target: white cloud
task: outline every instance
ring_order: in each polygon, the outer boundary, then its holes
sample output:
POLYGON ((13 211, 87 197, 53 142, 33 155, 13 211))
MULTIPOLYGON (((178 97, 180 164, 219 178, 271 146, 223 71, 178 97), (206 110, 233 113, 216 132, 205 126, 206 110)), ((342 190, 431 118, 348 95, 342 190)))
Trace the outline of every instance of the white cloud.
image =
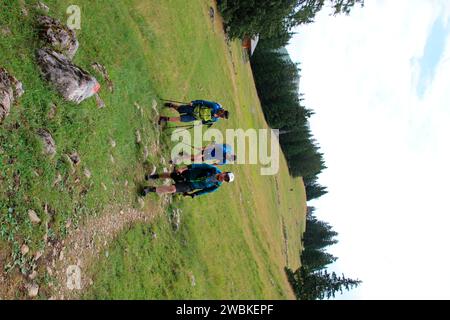
POLYGON ((311 122, 312 129, 324 151, 328 169, 321 177, 321 182, 329 187, 330 193, 315 203, 320 217, 332 223, 340 234, 340 243, 331 249, 340 259, 334 268, 345 272, 347 276, 361 278, 365 283, 349 297, 360 298, 449 298, 446 287, 450 285, 450 276, 434 271, 438 266, 444 270, 450 268, 450 256, 446 255, 449 239, 446 230, 450 223, 450 204, 447 200, 447 185, 450 178, 450 149, 446 140, 450 135, 449 83, 450 79, 450 40, 433 81, 421 100, 415 95, 420 68, 415 62, 422 56, 429 33, 436 19, 441 16, 448 20, 450 16, 450 2, 445 0, 424 1, 420 0, 380 1, 366 1, 366 8, 354 10, 350 16, 331 17, 326 13, 321 13, 314 24, 301 27, 289 50, 293 59, 302 63, 301 91, 305 94, 305 104, 317 112, 311 122))

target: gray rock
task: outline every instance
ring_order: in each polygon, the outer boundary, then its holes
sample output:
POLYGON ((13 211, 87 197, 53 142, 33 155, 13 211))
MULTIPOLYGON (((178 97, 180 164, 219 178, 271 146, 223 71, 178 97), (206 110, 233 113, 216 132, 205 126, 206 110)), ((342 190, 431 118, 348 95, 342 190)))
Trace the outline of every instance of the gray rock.
POLYGON ((81 160, 79 154, 75 151, 76 152, 72 152, 69 156, 70 159, 72 163, 76 166, 80 164, 81 160))
POLYGON ((157 108, 158 106, 158 104, 156 100, 154 99, 153 98, 152 105, 152 109, 154 110, 155 114, 155 120, 158 116, 159 117, 160 114, 157 108))
POLYGON ((29 284, 26 286, 26 290, 27 288, 29 298, 34 298, 38 296, 39 292, 39 286, 36 284, 29 284))
POLYGON ((107 84, 108 89, 110 92, 114 92, 114 85, 107 70, 106 69, 103 65, 97 62, 94 62, 91 66, 95 71, 101 75, 107 84))
POLYGON ((196 286, 196 279, 194 275, 192 273, 190 276, 191 286, 194 287, 196 286))
POLYGON ((144 199, 140 197, 138 199, 138 203, 141 209, 144 209, 145 205, 144 199))
POLYGON ((43 153, 51 157, 53 157, 56 153, 56 144, 53 138, 49 132, 44 129, 40 129, 37 131, 37 135, 41 138, 43 145, 43 153))
POLYGON ((8 116, 13 105, 16 99, 23 95, 24 91, 21 83, 14 77, 7 72, 6 69, 0 67, 0 123, 8 116))
POLYGON ((31 274, 28 275, 30 276, 28 276, 30 280, 35 280, 38 274, 37 271, 34 270, 31 274))
POLYGON ((136 130, 136 143, 139 144, 142 142, 141 134, 139 130, 136 130))
POLYGON ((43 255, 42 251, 37 251, 34 255, 34 261, 38 261, 42 256, 43 255))
POLYGON ((0 27, 0 34, 4 36, 10 36, 12 33, 9 27, 5 26, 1 26, 3 27, 0 27))
POLYGON ((58 173, 58 174, 54 182, 53 181, 53 186, 55 186, 61 182, 62 181, 62 177, 60 173, 58 173))
POLYGON ((44 3, 42 1, 38 1, 35 6, 36 9, 44 12, 47 13, 50 11, 49 7, 44 3))
POLYGON ((29 12, 24 1, 25 0, 19 0, 20 5, 21 9, 21 12, 24 17, 28 17, 29 13, 29 12))
POLYGON ((25 244, 22 245, 20 250, 22 255, 26 255, 28 254, 30 250, 28 246, 25 244))
POLYGON ((50 107, 50 109, 48 113, 48 115, 47 115, 50 120, 54 119, 57 113, 57 105, 53 103, 51 103, 49 107, 50 107))
POLYGON ((38 224, 42 221, 41 220, 38 216, 36 212, 33 210, 29 210, 28 213, 28 215, 32 223, 37 224, 38 224))
POLYGON ((181 212, 183 212, 179 209, 174 209, 172 212, 171 221, 174 230, 176 233, 179 229, 181 224, 181 212))
POLYGON ((152 154, 156 155, 158 152, 159 148, 159 144, 158 142, 154 142, 153 144, 152 142, 151 149, 152 154))
POLYGON ((41 39, 43 40, 54 49, 64 54, 68 58, 72 60, 76 53, 79 47, 79 43, 76 37, 75 31, 69 28, 58 20, 47 16, 39 16, 37 19, 37 23, 39 27, 39 34, 41 39))
POLYGON ((61 54, 48 48, 38 50, 37 55, 37 61, 46 80, 50 82, 65 100, 78 104, 96 94, 100 89, 100 85, 94 77, 87 72, 72 63, 68 58, 61 54))
POLYGON ((106 104, 105 103, 98 93, 96 95, 95 93, 96 104, 98 108, 98 109, 102 109, 106 107, 106 104))
POLYGON ((90 179, 92 175, 90 170, 86 168, 84 170, 84 174, 87 179, 90 179))

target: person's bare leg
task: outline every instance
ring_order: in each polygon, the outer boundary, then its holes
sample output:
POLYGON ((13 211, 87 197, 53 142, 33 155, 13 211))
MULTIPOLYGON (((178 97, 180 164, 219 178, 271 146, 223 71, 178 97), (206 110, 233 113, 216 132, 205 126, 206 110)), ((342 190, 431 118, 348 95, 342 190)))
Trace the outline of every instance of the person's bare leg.
POLYGON ((164 179, 169 179, 171 178, 171 174, 169 173, 161 173, 163 174, 146 175, 145 176, 145 180, 149 180, 164 179))
POLYGON ((191 160, 191 155, 187 154, 188 155, 183 154, 178 156, 173 159, 172 158, 172 163, 175 164, 180 164, 184 162, 186 160, 191 160))
POLYGON ((140 195, 145 197, 147 195, 150 193, 156 193, 159 195, 168 194, 172 194, 176 193, 176 188, 175 184, 170 186, 150 187, 146 187, 141 191, 140 195))
POLYGON ((157 187, 156 189, 156 193, 161 195, 162 194, 172 194, 176 193, 176 187, 173 185, 169 186, 165 186, 157 187))
POLYGON ((158 123, 161 124, 164 122, 181 122, 181 118, 179 117, 172 117, 160 116, 158 123))
POLYGON ((167 102, 163 105, 168 108, 173 108, 174 110, 178 110, 178 108, 182 105, 180 104, 179 104, 171 102, 167 102))
POLYGON ((159 178, 162 179, 170 179, 171 177, 171 173, 161 173, 163 174, 159 174, 159 178))
POLYGON ((204 159, 203 154, 196 154, 198 155, 193 155, 191 159, 192 162, 195 163, 203 163, 204 161, 204 159))
POLYGON ((173 109, 178 111, 178 109, 181 105, 182 104, 178 104, 172 103, 171 105, 171 109, 172 107, 173 109))

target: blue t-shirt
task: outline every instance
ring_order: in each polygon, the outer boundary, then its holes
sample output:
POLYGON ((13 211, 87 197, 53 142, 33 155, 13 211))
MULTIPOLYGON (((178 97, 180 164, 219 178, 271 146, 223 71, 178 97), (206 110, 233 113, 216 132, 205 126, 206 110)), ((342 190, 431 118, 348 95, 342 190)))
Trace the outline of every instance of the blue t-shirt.
POLYGON ((220 165, 224 165, 228 162, 227 158, 227 154, 231 154, 232 153, 232 149, 230 145, 226 144, 213 144, 215 145, 208 146, 204 151, 204 160, 206 161, 210 160, 211 161, 220 161, 216 164, 220 165))

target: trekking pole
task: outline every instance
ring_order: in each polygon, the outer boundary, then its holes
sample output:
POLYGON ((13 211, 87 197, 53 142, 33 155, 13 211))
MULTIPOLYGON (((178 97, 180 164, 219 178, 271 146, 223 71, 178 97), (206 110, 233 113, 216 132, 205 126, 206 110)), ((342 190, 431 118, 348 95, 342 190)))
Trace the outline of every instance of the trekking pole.
POLYGON ((173 129, 182 128, 190 128, 188 129, 196 127, 199 125, 186 125, 184 126, 174 126, 166 127, 166 129, 175 128, 173 129))
POLYGON ((172 131, 175 132, 179 133, 180 132, 187 131, 195 127, 196 126, 178 126, 176 127, 168 127, 164 128, 163 134, 167 134, 171 131, 167 131, 166 129, 172 129, 170 128, 177 129, 182 129, 177 131, 172 131))
POLYGON ((189 105, 190 103, 191 102, 187 103, 189 102, 183 102, 172 100, 165 99, 161 99, 162 101, 167 102, 171 102, 180 104, 189 105))
POLYGON ((202 148, 198 148, 193 146, 190 144, 186 143, 182 141, 178 141, 181 143, 192 148, 193 149, 200 150, 204 150, 202 148))

